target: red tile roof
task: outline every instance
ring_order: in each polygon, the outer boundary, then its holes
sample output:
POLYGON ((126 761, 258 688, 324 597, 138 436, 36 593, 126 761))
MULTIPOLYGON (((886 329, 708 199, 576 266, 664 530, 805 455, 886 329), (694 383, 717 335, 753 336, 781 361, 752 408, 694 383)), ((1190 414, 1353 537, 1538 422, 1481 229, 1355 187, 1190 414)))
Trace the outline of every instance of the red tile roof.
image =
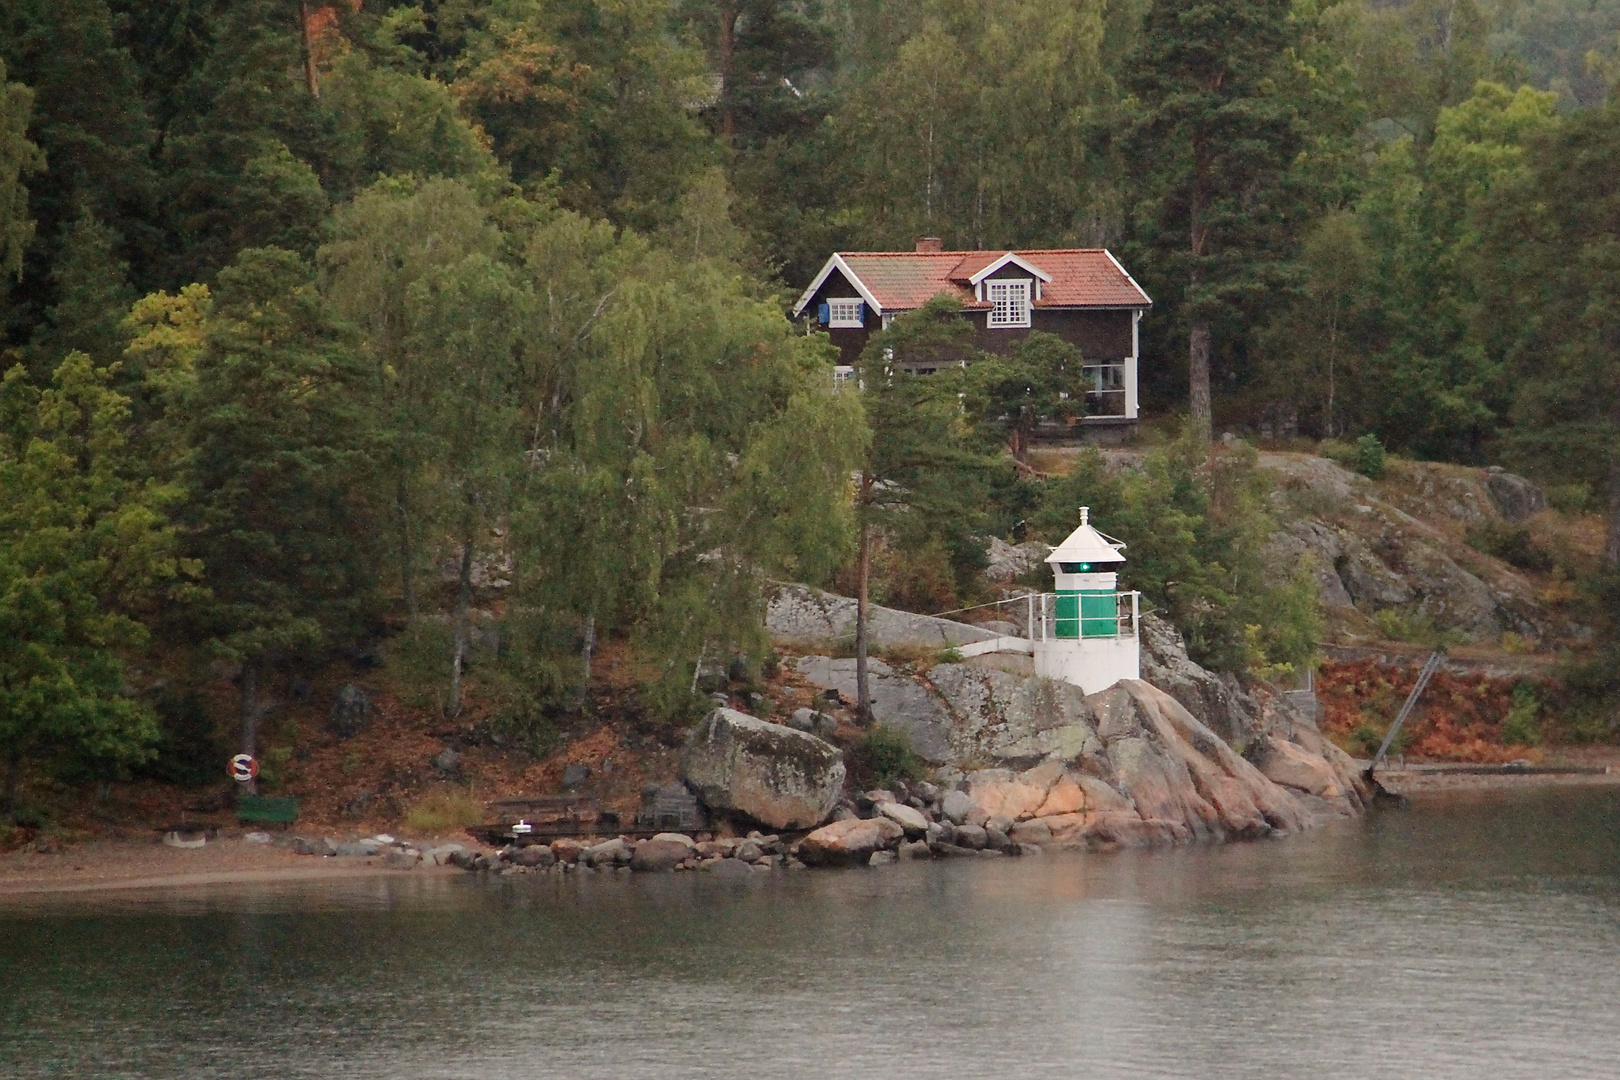
MULTIPOLYGON (((841 261, 885 312, 915 309, 939 293, 954 293, 969 307, 988 307, 974 300, 970 277, 1010 252, 998 251, 914 252, 839 252, 800 299, 796 313, 807 304, 835 262, 841 261)), ((1017 250, 1014 254, 1051 275, 1052 280, 1043 284, 1036 308, 1069 307, 1151 307, 1151 300, 1106 249, 1017 250)))

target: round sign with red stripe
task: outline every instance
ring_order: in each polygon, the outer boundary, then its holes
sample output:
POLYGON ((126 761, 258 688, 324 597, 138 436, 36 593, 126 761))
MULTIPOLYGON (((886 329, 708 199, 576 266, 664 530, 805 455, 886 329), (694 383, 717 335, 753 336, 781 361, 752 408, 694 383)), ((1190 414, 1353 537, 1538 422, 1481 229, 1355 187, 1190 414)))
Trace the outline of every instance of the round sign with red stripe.
POLYGON ((251 781, 258 775, 259 767, 255 758, 247 754, 239 754, 232 757, 229 764, 229 772, 233 780, 244 783, 251 781))

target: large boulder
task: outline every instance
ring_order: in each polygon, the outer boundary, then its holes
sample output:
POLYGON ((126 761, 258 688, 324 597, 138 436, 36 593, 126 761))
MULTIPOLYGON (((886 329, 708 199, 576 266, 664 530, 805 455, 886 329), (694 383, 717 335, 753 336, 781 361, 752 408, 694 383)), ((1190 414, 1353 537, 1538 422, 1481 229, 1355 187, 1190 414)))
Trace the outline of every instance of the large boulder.
POLYGON ((717 708, 689 736, 681 759, 681 777, 711 809, 737 812, 775 829, 807 829, 827 820, 837 801, 847 772, 840 750, 816 737, 778 724, 769 723, 728 708, 717 708))
POLYGON ((850 865, 866 863, 874 851, 896 848, 904 837, 904 828, 889 818, 880 816, 870 819, 851 818, 829 824, 810 833, 799 844, 799 858, 808 865, 850 865))
POLYGON ((633 871, 642 872, 671 872, 692 853, 688 846, 675 841, 650 839, 639 842, 635 845, 629 864, 633 871))
POLYGON ((347 683, 340 688, 328 714, 328 729, 341 738, 349 738, 360 733, 369 725, 372 714, 372 703, 366 692, 355 684, 347 683))
POLYGON ((1485 483, 1492 500, 1503 517, 1512 522, 1523 521, 1547 506, 1545 495, 1537 486, 1527 479, 1493 466, 1486 470, 1485 483))

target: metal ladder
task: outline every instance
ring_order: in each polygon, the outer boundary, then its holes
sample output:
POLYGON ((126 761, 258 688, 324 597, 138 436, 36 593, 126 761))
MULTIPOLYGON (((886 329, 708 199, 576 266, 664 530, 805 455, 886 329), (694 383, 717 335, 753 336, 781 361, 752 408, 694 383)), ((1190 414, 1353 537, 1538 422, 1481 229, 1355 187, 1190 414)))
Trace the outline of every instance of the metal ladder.
POLYGON ((1416 682, 1391 726, 1365 775, 1370 778, 1375 770, 1384 759, 1388 749, 1415 707, 1418 700, 1433 676, 1444 663, 1444 649, 1437 649, 1428 659, 1420 672, 1416 682))

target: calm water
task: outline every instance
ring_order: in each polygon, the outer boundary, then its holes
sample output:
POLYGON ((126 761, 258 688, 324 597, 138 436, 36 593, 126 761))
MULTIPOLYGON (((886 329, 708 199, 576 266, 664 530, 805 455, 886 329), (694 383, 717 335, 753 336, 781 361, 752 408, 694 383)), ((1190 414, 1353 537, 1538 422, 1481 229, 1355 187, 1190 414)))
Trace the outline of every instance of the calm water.
POLYGON ((696 876, 393 879, 270 889, 256 887, 0 906, 0 1077, 516 1078, 549 1077, 911 1077, 1474 1078, 1620 1077, 1620 790, 1561 790, 1451 799, 1286 841, 1162 853, 923 865, 834 873, 780 873, 732 883, 696 876))

